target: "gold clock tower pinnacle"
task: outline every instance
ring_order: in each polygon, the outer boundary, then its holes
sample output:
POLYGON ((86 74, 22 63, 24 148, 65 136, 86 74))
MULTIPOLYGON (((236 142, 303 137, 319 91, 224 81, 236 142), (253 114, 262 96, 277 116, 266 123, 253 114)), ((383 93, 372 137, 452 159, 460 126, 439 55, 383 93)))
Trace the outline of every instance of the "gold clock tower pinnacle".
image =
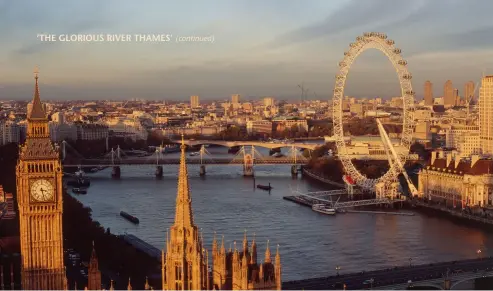
POLYGON ((17 185, 17 198, 19 211, 20 225, 21 265, 22 289, 27 290, 66 290, 67 284, 64 264, 62 222, 63 203, 62 168, 58 151, 53 145, 50 139, 47 115, 40 99, 38 80, 38 72, 36 68, 35 73, 35 86, 32 107, 28 115, 27 137, 25 143, 20 147, 19 158, 16 169, 17 185))

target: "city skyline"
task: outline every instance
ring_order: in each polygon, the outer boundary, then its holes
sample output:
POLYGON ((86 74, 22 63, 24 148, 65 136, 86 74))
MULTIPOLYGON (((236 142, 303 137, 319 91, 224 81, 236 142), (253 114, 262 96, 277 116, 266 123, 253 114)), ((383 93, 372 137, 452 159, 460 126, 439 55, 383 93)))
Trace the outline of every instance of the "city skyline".
MULTIPOLYGON (((0 36, 7 40, 7 45, 1 48, 0 61, 0 99, 30 99, 31 94, 30 74, 34 65, 39 65, 42 71, 44 94, 47 99, 69 100, 80 99, 124 99, 133 98, 179 100, 188 100, 193 95, 199 95, 201 100, 225 99, 234 94, 249 97, 273 96, 280 99, 299 99, 301 94, 297 85, 303 82, 309 90, 307 99, 331 99, 338 62, 344 58, 342 53, 356 37, 366 31, 382 31, 395 40, 409 66, 418 100, 423 98, 423 83, 429 79, 434 85, 434 96, 442 96, 439 85, 450 79, 461 90, 467 81, 477 82, 483 72, 490 73, 493 69, 493 41, 489 36, 488 9, 493 3, 486 1, 398 1, 387 6, 388 1, 382 0, 364 3, 340 0, 331 2, 319 1, 304 3, 296 1, 247 1, 229 2, 219 1, 214 6, 199 2, 182 3, 158 2, 144 6, 135 3, 97 2, 72 3, 52 2, 48 5, 33 1, 15 2, 0 1, 0 36), (37 37, 39 33, 62 34, 105 34, 128 33, 190 35, 203 36, 214 35, 215 43, 62 43, 41 43, 37 37)), ((393 69, 382 53, 371 51, 364 53, 351 69, 346 94, 358 97, 392 97, 400 95, 399 85, 393 69)))

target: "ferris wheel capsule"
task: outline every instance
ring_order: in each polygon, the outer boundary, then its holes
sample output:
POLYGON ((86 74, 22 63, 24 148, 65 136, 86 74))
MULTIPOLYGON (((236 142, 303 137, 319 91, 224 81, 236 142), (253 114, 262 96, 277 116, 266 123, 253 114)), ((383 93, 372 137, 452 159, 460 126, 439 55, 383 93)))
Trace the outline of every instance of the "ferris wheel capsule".
POLYGON ((387 44, 390 45, 394 45, 395 44, 394 40, 387 40, 387 44))
POLYGON ((403 60, 399 60, 398 63, 399 65, 406 66, 407 65, 407 61, 403 60))
POLYGON ((406 95, 414 96, 415 94, 415 92, 411 90, 409 91, 404 92, 406 93, 406 95))

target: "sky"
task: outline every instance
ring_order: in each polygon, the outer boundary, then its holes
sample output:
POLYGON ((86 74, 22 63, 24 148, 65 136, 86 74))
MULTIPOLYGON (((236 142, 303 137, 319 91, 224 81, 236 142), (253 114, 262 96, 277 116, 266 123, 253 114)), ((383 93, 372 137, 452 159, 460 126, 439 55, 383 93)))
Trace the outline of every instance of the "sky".
MULTIPOLYGON (((20 1, 0 0, 0 100, 20 99, 24 101, 33 97, 33 68, 38 65, 42 99, 52 100, 97 99, 120 99, 139 98, 157 100, 189 100, 189 95, 199 95, 201 100, 226 99, 232 94, 241 94, 243 99, 253 99, 265 96, 273 96, 280 99, 299 99, 301 94, 298 84, 304 83, 309 99, 331 99, 338 65, 350 43, 365 32, 374 31, 385 33, 399 47, 413 77, 412 83, 418 99, 422 98, 424 81, 433 81, 435 97, 443 95, 443 85, 449 78, 462 93, 466 81, 479 81, 483 73, 493 74, 493 0, 212 0, 178 1, 156 0, 139 1, 121 0, 50 1, 28 0, 20 1), (37 34, 73 35, 124 34, 171 34, 171 42, 53 42, 41 41, 37 34), (177 36, 214 36, 214 42, 175 42, 177 36)), ((376 50, 362 52, 351 67, 344 94, 359 97, 391 97, 400 95, 399 83, 394 68, 382 53, 376 50)))

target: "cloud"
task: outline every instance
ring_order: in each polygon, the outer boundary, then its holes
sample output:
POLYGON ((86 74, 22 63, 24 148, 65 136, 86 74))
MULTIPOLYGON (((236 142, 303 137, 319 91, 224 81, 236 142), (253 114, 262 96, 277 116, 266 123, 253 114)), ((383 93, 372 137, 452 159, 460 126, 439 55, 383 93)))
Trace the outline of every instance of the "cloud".
POLYGON ((35 1, 21 2, 16 2, 8 1, 16 4, 7 5, 0 18, 0 36, 7 38, 13 43, 17 40, 17 47, 11 51, 13 57, 24 57, 30 55, 51 51, 55 49, 59 46, 60 42, 46 43, 48 42, 41 42, 37 35, 41 33, 48 34, 78 34, 103 29, 109 26, 111 22, 106 13, 109 7, 103 1, 99 2, 72 3, 68 4, 67 3, 54 1, 49 3, 35 1), (25 8, 26 4, 30 9, 25 8))
POLYGON ((316 39, 346 32, 353 29, 386 24, 395 22, 400 18, 406 15, 421 5, 421 1, 397 1, 381 0, 367 1, 353 0, 333 13, 324 21, 300 28, 282 35, 278 37, 273 41, 267 44, 268 47, 278 47, 297 43, 310 41, 316 39))

